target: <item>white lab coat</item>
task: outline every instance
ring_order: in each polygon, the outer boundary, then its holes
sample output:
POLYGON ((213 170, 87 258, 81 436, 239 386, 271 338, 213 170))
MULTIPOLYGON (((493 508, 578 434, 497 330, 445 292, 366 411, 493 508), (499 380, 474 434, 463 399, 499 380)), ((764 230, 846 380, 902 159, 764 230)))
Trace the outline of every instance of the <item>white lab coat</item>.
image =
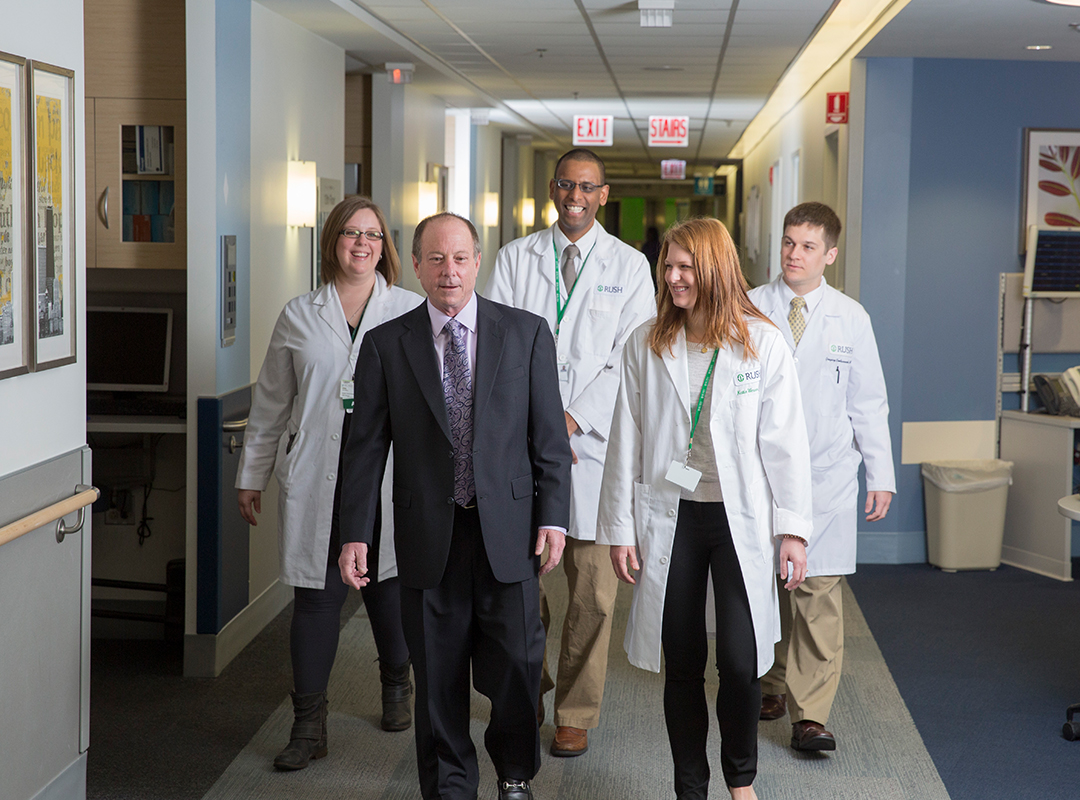
MULTIPOLYGON (((324 589, 344 412, 340 395, 340 380, 351 378, 365 332, 416 307, 424 298, 398 287, 388 287, 382 275, 377 273, 375 286, 353 343, 337 291, 332 283, 289 301, 278 317, 254 391, 242 455, 235 484, 238 489, 266 490, 272 472, 279 482, 279 532, 280 580, 290 586, 324 589)), ((379 580, 396 576, 389 478, 393 470, 388 467, 382 488, 383 513, 379 557, 379 580)))
MULTIPOLYGON (((759 359, 743 361, 743 346, 725 346, 719 352, 713 375, 709 423, 726 513, 745 584, 755 631, 759 677, 770 668, 780 629, 773 538, 790 533, 812 541, 809 451, 794 363, 777 329, 759 320, 748 321, 759 359)), ((681 489, 664 478, 673 460, 683 461, 697 397, 691 398, 684 333, 679 336, 672 351, 658 358, 646 345, 651 322, 640 327, 624 347, 621 385, 616 404, 600 502, 597 542, 612 545, 637 545, 640 565, 624 645, 632 664, 655 672, 660 670, 663 609, 681 489)))
POLYGON ((784 291, 781 278, 750 291, 750 299, 777 325, 794 356, 799 377, 810 446, 813 482, 814 542, 808 550, 808 576, 832 576, 854 573, 856 568, 859 462, 865 460, 868 490, 895 492, 895 477, 889 429, 886 388, 870 318, 859 303, 823 283, 824 295, 806 321, 806 328, 796 349, 788 321, 790 295, 784 291))
MULTIPOLYGON (((619 383, 619 366, 622 346, 637 326, 655 315, 655 296, 648 263, 643 254, 606 232, 597 222, 596 244, 581 268, 580 276, 561 323, 557 340, 557 355, 560 365, 560 391, 564 409, 570 412, 581 428, 570 440, 579 461, 571 469, 571 519, 567 535, 587 542, 595 539, 597 508, 613 410, 619 383)), ((554 335, 557 316, 553 227, 511 242, 500 249, 484 297, 545 317, 554 335)))

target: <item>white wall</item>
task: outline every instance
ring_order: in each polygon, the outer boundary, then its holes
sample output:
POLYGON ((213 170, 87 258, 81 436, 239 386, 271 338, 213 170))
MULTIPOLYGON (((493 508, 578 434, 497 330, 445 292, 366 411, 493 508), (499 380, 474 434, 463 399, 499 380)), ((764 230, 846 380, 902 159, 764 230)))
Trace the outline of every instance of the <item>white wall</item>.
MULTIPOLYGON (((286 227, 287 162, 292 160, 315 161, 318 177, 342 180, 344 168, 344 51, 256 3, 252 4, 251 30, 251 177, 250 352, 251 382, 257 379, 278 314, 288 300, 310 290, 314 229, 286 227)), ((261 524, 251 529, 249 598, 254 599, 279 576, 277 538, 277 487, 274 481, 263 499, 261 524)))
POLYGON ((85 237, 85 128, 83 62, 83 5, 81 0, 36 0, 32 3, 4 2, 3 22, 0 26, 0 51, 71 69, 75 71, 74 144, 75 189, 71 200, 75 207, 74 289, 77 300, 76 336, 78 360, 75 364, 11 378, 0 381, 0 408, 7 423, 0 439, 0 476, 10 474, 85 445, 85 237))
MULTIPOLYGON (((420 183, 427 181, 427 163, 443 165, 447 163, 445 152, 446 105, 444 101, 428 93, 416 85, 405 85, 404 165, 403 176, 404 183, 401 188, 403 228, 401 238, 402 285, 423 295, 423 291, 415 275, 410 255, 415 227, 421 219, 419 207, 420 183)), ((374 80, 380 80, 382 76, 376 76, 374 80)))
MULTIPOLYGON (((748 209, 751 188, 756 185, 761 193, 761 230, 758 260, 746 259, 744 270, 754 284, 765 283, 769 264, 765 260, 772 259, 772 276, 778 275, 779 255, 775 246, 770 250, 769 242, 773 201, 777 199, 781 217, 793 205, 791 193, 792 155, 799 152, 799 195, 795 202, 822 201, 836 197, 835 210, 846 226, 840 242, 841 254, 845 252, 845 238, 847 234, 847 181, 848 125, 828 125, 825 120, 827 92, 849 91, 851 58, 841 60, 828 71, 799 103, 795 105, 743 160, 743 208, 748 209), (839 174, 837 178, 839 189, 833 188, 831 194, 826 191, 823 182, 826 134, 839 131, 839 174), (778 160, 780 164, 780 184, 769 186, 769 169, 778 160)), ((843 288, 842 273, 834 270, 825 276, 831 284, 843 288)), ((745 252, 750 249, 745 224, 743 232, 745 252)))
POLYGON ((486 285, 488 276, 492 270, 500 244, 499 214, 495 214, 496 219, 484 219, 489 215, 485 209, 488 200, 494 196, 498 208, 501 187, 502 131, 500 127, 491 124, 484 126, 473 126, 473 155, 472 206, 471 219, 475 224, 481 240, 482 260, 477 286, 482 287, 486 285))

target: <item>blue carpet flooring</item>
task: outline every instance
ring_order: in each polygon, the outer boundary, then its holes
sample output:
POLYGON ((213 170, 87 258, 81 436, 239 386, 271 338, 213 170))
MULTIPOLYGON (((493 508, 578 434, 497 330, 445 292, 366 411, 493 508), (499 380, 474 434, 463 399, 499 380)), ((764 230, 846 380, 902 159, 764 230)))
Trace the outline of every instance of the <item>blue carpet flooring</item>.
POLYGON ((848 581, 952 800, 1062 800, 1080 798, 1080 742, 1066 742, 1061 733, 1067 705, 1080 702, 1080 581, 1066 583, 1005 566, 994 572, 945 573, 926 565, 861 565, 848 581))

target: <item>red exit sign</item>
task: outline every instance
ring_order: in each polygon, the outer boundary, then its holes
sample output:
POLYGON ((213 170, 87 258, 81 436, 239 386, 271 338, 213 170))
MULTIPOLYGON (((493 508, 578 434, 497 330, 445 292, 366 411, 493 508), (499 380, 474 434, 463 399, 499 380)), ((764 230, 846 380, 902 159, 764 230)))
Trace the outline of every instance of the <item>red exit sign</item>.
POLYGON ((836 124, 846 124, 849 120, 849 92, 833 92, 827 94, 827 108, 826 119, 827 123, 836 124))
POLYGON ((581 115, 574 115, 573 146, 611 146, 613 142, 613 116, 581 115))
POLYGON ((689 136, 689 116, 649 116, 649 135, 648 146, 653 147, 687 147, 689 136))

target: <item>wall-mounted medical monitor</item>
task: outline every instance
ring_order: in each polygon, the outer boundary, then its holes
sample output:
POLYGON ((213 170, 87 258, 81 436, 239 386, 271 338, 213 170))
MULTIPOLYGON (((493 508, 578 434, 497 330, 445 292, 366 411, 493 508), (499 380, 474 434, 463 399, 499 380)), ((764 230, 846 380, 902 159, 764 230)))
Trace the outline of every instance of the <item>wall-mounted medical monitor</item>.
POLYGON ((86 319, 87 389, 96 390, 135 392, 168 392, 172 339, 172 308, 88 307, 86 319))
POLYGON ((1031 226, 1028 232, 1027 250, 1023 286, 1024 297, 1080 297, 1080 228, 1042 228, 1031 226))

